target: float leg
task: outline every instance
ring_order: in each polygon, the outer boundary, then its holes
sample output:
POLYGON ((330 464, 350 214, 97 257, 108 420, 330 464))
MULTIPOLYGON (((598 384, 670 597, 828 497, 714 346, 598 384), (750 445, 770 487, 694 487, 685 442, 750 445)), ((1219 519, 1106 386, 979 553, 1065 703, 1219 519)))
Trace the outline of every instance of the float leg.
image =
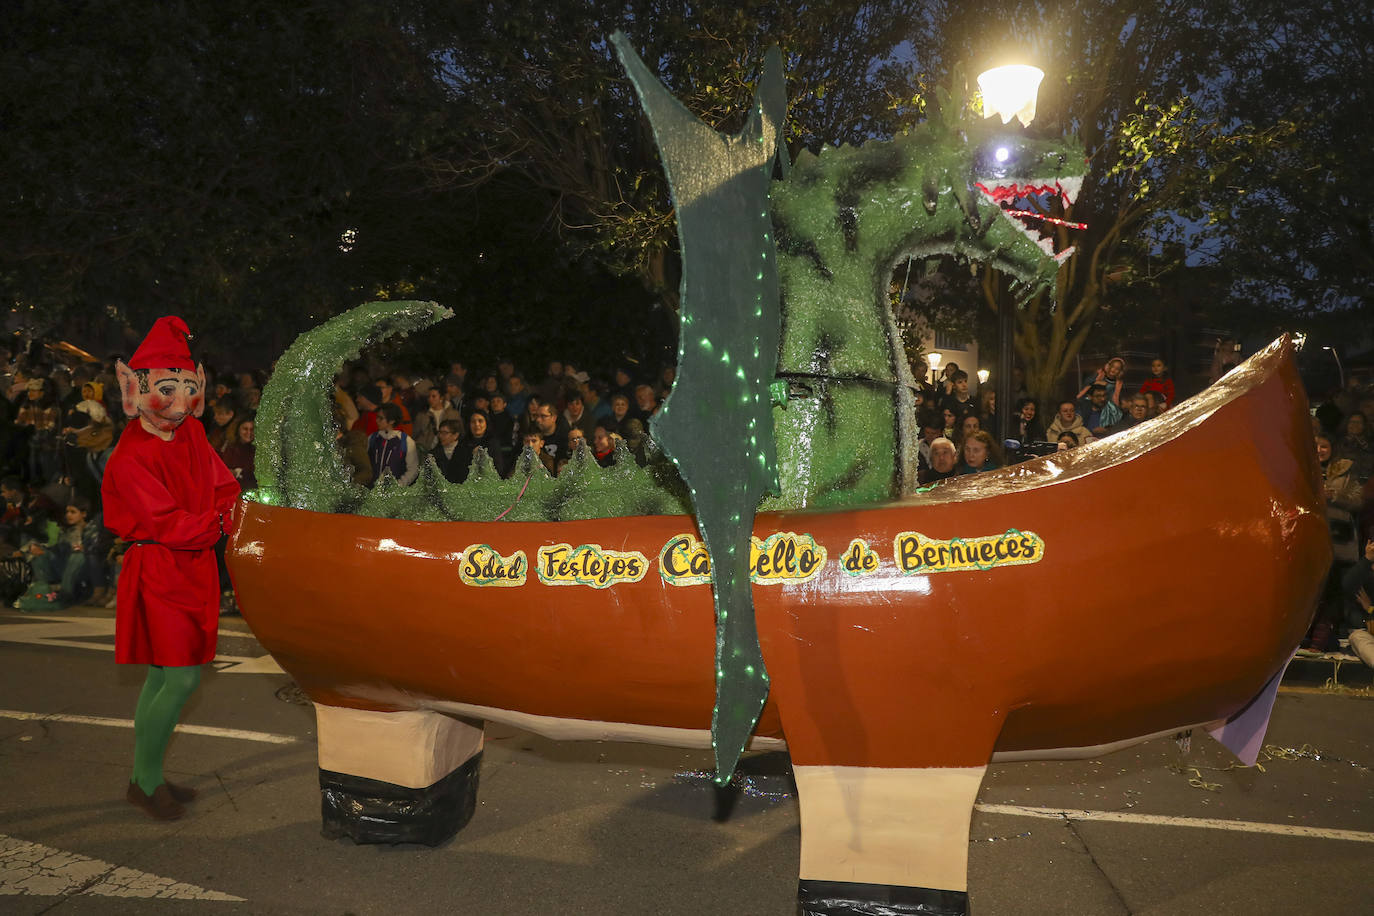
POLYGON ((859 916, 863 914, 962 916, 968 913, 967 866, 970 819, 985 767, 927 768, 884 768, 849 766, 794 766, 801 818, 801 858, 798 903, 799 916, 859 916))
POLYGON ((427 710, 377 712, 316 704, 324 836, 334 838, 347 836, 357 843, 419 843, 433 846, 448 840, 469 821, 474 811, 483 743, 482 724, 427 710))

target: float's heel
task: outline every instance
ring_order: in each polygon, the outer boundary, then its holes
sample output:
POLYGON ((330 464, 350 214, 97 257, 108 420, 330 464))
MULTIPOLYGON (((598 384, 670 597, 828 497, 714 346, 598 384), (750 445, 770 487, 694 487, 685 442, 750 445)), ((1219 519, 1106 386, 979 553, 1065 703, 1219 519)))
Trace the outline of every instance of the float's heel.
POLYGON ((417 843, 434 846, 448 840, 469 821, 474 812, 483 744, 482 724, 427 710, 380 712, 316 704, 318 730, 323 832, 329 838, 348 837, 358 843, 417 843))

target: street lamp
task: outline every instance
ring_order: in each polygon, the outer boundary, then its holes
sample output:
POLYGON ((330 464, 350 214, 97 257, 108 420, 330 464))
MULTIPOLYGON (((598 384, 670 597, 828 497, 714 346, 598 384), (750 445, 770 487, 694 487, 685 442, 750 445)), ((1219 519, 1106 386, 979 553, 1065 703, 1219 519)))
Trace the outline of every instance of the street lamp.
POLYGON ((979 75, 977 81, 983 97, 984 117, 1000 114, 1003 124, 1007 124, 1013 116, 1017 118, 1028 128, 1035 115, 1038 88, 1044 76, 1044 72, 1030 65, 1008 65, 990 69, 979 75))
MULTIPOLYGON (((1044 75, 1038 68, 1027 65, 1008 65, 987 70, 979 75, 978 83, 983 99, 984 117, 1000 114, 1005 126, 1014 115, 1025 128, 1029 126, 1035 114, 1038 89, 1044 75)), ((999 331, 997 403, 1004 406, 997 413, 997 437, 1005 442, 1011 431, 1011 410, 1007 409, 1013 398, 1012 381, 1014 357, 1015 305, 1003 302, 998 306, 998 327, 999 331)))
POLYGON ((941 353, 937 351, 932 351, 926 355, 926 360, 930 368, 932 384, 936 384, 938 380, 937 374, 943 358, 941 353))
POLYGON ((1343 391, 1345 387, 1345 382, 1342 365, 1337 350, 1332 346, 1324 346, 1323 349, 1331 352, 1336 361, 1341 387, 1343 391))
POLYGON ((990 375, 990 371, 985 368, 977 370, 977 376, 980 387, 984 385, 988 382, 990 375))

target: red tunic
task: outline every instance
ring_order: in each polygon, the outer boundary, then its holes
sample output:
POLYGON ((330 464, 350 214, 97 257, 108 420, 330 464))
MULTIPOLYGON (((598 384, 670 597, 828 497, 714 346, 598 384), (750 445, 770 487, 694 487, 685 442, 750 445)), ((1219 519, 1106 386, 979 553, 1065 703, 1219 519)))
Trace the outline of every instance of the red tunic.
POLYGON ((116 627, 116 659, 117 663, 186 666, 209 663, 216 654, 220 588, 214 546, 221 535, 221 513, 227 517, 239 494, 239 486, 217 453, 210 446, 201 423, 183 422, 170 442, 153 435, 136 418, 128 424, 107 463, 102 484, 104 524, 126 541, 153 541, 128 547, 118 581, 116 627))
POLYGON ((1175 389, 1172 379, 1151 377, 1141 384, 1140 392, 1155 391, 1164 398, 1166 406, 1172 406, 1175 398, 1175 389))

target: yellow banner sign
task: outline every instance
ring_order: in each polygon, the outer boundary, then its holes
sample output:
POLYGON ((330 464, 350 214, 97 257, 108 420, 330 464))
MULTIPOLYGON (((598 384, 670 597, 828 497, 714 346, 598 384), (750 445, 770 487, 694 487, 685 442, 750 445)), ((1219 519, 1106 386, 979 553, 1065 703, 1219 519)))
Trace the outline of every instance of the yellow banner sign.
POLYGON ((643 554, 636 551, 626 552, 604 549, 598 545, 581 545, 574 548, 569 543, 539 547, 537 575, 541 583, 548 585, 580 585, 602 588, 621 583, 640 581, 648 569, 649 561, 643 554))
MULTIPOLYGON (((768 585, 810 580, 819 574, 827 559, 827 551, 808 534, 781 532, 770 535, 766 540, 751 538, 749 566, 751 582, 768 585)), ((683 534, 670 539, 661 550, 659 557, 660 574, 666 583, 677 586, 709 584, 711 580, 711 559, 705 545, 692 534, 683 534)))
POLYGON ((1004 534, 971 538, 933 539, 917 532, 903 532, 894 537, 894 559, 899 570, 904 574, 920 574, 944 572, 985 570, 998 567, 1038 563, 1044 555, 1045 543, 1036 533, 1010 529, 1004 534))
POLYGON ((798 534, 791 532, 778 532, 761 541, 757 538, 751 538, 750 573, 753 582, 766 585, 810 580, 818 575, 827 558, 827 551, 808 534, 798 534))
POLYGON ((479 544, 466 547, 460 565, 460 578, 467 585, 479 587, 511 587, 524 585, 527 577, 527 559, 524 551, 517 551, 509 557, 504 556, 487 544, 479 544))
POLYGON ((864 539, 853 539, 840 561, 840 566, 848 576, 865 576, 876 572, 882 563, 878 554, 864 539))
POLYGON ((711 566, 709 554, 703 543, 691 534, 682 534, 668 541, 660 552, 659 559, 660 574, 664 581, 675 586, 683 586, 709 584, 711 580, 711 566))

